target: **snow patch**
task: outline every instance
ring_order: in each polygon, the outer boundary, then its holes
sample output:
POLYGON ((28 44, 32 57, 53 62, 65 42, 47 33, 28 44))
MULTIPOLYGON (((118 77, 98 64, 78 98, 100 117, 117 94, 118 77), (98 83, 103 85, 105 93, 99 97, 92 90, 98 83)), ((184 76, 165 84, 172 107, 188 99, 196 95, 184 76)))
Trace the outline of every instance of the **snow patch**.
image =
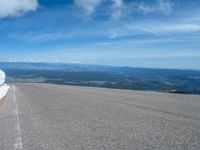
POLYGON ((3 84, 5 85, 1 85, 0 88, 0 99, 6 96, 7 93, 10 87, 9 85, 3 84))
POLYGON ((5 83, 6 76, 4 71, 0 70, 0 99, 6 96, 7 93, 9 89, 9 86, 3 83, 5 83))
POLYGON ((0 70, 0 86, 4 84, 5 82, 5 80, 6 76, 4 71, 0 70))

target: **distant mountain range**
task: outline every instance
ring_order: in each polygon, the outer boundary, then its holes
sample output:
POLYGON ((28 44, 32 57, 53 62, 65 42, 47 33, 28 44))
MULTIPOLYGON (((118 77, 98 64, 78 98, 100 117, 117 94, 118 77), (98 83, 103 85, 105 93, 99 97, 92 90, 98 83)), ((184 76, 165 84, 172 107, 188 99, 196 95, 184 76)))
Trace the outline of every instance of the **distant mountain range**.
POLYGON ((184 71, 184 75, 186 73, 195 73, 200 72, 200 70, 189 70, 171 69, 161 69, 145 68, 127 67, 128 66, 123 67, 107 66, 99 65, 81 64, 73 64, 55 63, 40 63, 22 62, 0 62, 0 68, 5 70, 10 69, 30 70, 58 70, 77 71, 99 71, 106 72, 125 73, 130 73, 139 72, 150 73, 154 72, 163 73, 165 74, 166 72, 169 73, 183 73, 184 71))
POLYGON ((0 69, 4 70, 8 77, 6 82, 38 82, 47 83, 66 84, 75 85, 92 86, 113 88, 128 89, 140 90, 157 91, 162 91, 174 93, 200 94, 200 71, 185 70, 167 69, 151 69, 143 68, 121 67, 105 66, 95 65, 73 64, 49 63, 37 63, 15 62, 0 62, 0 69))

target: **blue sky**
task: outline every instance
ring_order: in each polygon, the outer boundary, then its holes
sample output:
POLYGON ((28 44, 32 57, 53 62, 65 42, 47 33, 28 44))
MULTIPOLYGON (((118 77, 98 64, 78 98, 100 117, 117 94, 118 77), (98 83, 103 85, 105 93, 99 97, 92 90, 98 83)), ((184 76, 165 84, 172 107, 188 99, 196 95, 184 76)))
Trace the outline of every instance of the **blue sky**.
POLYGON ((7 0, 3 2, 0 0, 0 61, 17 61, 40 62, 76 63, 91 64, 126 66, 156 68, 170 68, 193 69, 200 69, 200 0, 105 0, 22 0, 7 0))

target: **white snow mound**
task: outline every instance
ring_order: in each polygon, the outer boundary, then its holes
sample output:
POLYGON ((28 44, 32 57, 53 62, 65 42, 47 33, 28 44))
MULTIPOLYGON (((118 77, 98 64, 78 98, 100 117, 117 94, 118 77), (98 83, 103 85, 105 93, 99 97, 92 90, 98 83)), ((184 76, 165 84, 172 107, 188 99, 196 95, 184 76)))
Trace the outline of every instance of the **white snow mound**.
POLYGON ((5 80, 6 76, 4 71, 0 70, 0 86, 4 84, 5 82, 5 80))
POLYGON ((0 99, 1 99, 5 96, 6 96, 7 93, 9 89, 9 86, 3 83, 5 83, 6 76, 4 71, 0 70, 0 99))
POLYGON ((6 95, 8 91, 10 86, 5 84, 3 85, 1 85, 0 88, 0 99, 6 96, 6 95))

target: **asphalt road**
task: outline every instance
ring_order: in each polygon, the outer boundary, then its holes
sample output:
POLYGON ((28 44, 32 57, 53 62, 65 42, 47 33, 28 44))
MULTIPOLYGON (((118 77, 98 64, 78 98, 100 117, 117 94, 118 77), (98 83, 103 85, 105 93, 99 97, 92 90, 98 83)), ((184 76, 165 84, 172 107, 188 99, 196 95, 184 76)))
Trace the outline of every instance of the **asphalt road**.
POLYGON ((90 150, 141 150, 146 149, 155 150, 166 149, 183 150, 200 150, 200 96, 145 92, 96 88, 69 86, 42 84, 17 84, 12 86, 4 102, 0 107, 0 150, 90 150))

